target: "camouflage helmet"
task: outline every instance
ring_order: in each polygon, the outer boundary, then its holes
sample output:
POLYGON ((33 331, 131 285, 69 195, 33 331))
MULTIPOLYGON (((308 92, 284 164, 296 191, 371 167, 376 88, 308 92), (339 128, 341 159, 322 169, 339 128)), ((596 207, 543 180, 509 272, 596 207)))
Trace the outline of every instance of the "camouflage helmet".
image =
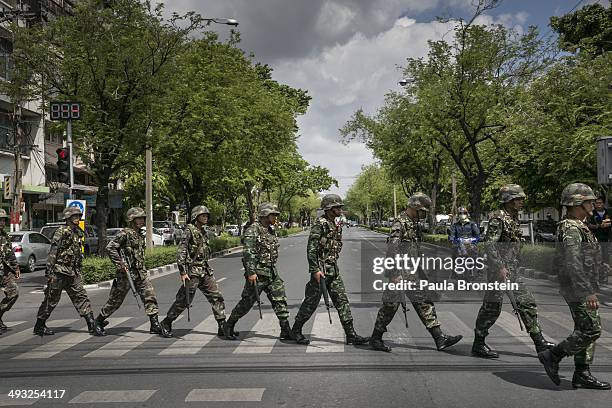
POLYGON ((595 200, 596 198, 592 190, 588 185, 581 183, 572 183, 567 186, 564 189, 561 196, 561 205, 566 206, 577 206, 582 205, 584 201, 591 200, 595 200))
POLYGON ((327 194, 322 198, 321 203, 321 209, 324 210, 328 210, 334 207, 340 207, 344 206, 342 199, 339 195, 335 194, 327 194))
POLYGON ((6 218, 8 219, 9 217, 5 210, 4 209, 0 209, 0 219, 2 218, 6 218))
POLYGON ((429 211, 432 204, 430 197, 425 194, 421 192, 416 192, 409 198, 408 203, 408 207, 417 209, 418 210, 422 210, 429 211))
POLYGON ((517 184, 506 184, 500 188, 499 193, 499 202, 503 204, 503 203, 507 203, 517 198, 527 198, 521 186, 517 184))
POLYGON ((261 204, 260 204, 258 208, 258 216, 261 217, 265 217, 271 214, 279 215, 280 213, 277 206, 269 202, 265 202, 261 204))
POLYGON ((83 214, 79 207, 75 207, 74 206, 70 207, 64 208, 63 215, 64 220, 68 220, 71 217, 75 215, 79 215, 81 218, 83 214))
POLYGON ((469 212, 466 207, 462 207, 464 206, 460 207, 459 207, 457 212, 459 213, 457 214, 463 214, 461 213, 469 214, 469 212))
POLYGON ((199 206, 194 207, 191 212, 191 220, 196 220, 198 216, 204 214, 208 214, 210 217, 210 212, 208 208, 206 206, 202 205, 197 205, 199 206))
POLYGON ((138 207, 132 207, 127 211, 126 216, 127 221, 130 222, 137 218, 146 218, 146 214, 144 210, 142 208, 138 207))

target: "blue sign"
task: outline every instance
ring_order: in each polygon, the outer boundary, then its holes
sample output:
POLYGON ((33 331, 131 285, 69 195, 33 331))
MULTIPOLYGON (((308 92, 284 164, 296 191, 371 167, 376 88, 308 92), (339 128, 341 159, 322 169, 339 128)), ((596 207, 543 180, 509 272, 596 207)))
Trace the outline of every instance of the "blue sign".
POLYGON ((85 200, 67 200, 66 205, 68 207, 75 207, 79 209, 82 214, 83 214, 82 219, 85 219, 85 212, 86 204, 85 200))

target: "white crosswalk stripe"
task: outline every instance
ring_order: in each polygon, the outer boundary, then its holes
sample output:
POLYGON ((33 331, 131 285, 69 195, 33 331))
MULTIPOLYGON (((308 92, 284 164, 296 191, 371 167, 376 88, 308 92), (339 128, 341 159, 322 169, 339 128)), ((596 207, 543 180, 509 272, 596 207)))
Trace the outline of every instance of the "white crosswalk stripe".
POLYGON ((185 399, 185 402, 261 402, 265 388, 212 388, 208 389, 192 389, 185 399))
POLYGON ((438 311, 437 314, 438 315, 442 330, 446 333, 450 335, 462 335, 465 341, 469 339, 473 340, 474 336, 474 330, 461 320, 457 316, 454 312, 446 311, 438 311))
MULTIPOLYGON (((111 358, 123 356, 143 343, 158 335, 149 333, 150 322, 147 322, 129 332, 125 333, 118 338, 106 344, 100 348, 89 353, 84 356, 90 358, 111 358)), ((180 319, 182 316, 181 314, 175 321, 180 319)))
POLYGON ((109 390, 107 391, 84 391, 68 402, 72 404, 77 404, 81 403, 85 404, 100 403, 108 403, 145 402, 158 390, 109 390))
POLYGON ((189 355, 196 354, 212 340, 216 337, 218 325, 212 314, 199 324, 194 327, 191 331, 181 338, 172 343, 170 346, 160 352, 159 355, 189 355))
POLYGON ((327 312, 323 312, 316 314, 311 335, 311 342, 305 351, 309 353, 318 352, 344 352, 345 335, 342 327, 337 319, 330 325, 327 312))
POLYGON ((275 314, 271 313, 267 313, 263 315, 263 319, 259 319, 250 332, 255 332, 242 340, 238 346, 233 352, 235 354, 254 354, 252 353, 262 354, 271 353, 277 341, 280 331, 278 320, 275 314))
POLYGON ((526 332, 527 331, 521 331, 516 315, 510 313, 503 310, 500 315, 495 324, 500 327, 514 338, 522 343, 535 353, 535 347, 532 340, 526 332))
MULTIPOLYGON (((569 313, 556 312, 544 313, 543 317, 568 330, 567 336, 574 330, 574 322, 569 313)), ((602 347, 612 351, 612 333, 602 330, 600 338, 596 342, 596 347, 602 347)))
POLYGON ((26 321, 6 321, 8 322, 4 322, 7 327, 11 328, 17 326, 21 324, 26 323, 26 321))
POLYGON ((0 407, 28 406, 31 405, 38 401, 41 398, 15 398, 9 397, 6 393, 0 393, 0 407))
MULTIPOLYGON (((34 349, 13 357, 15 359, 42 359, 49 358, 59 353, 67 350, 82 342, 91 338, 92 336, 88 331, 87 325, 80 329, 78 333, 69 333, 59 336, 54 336, 53 340, 34 349)), ((119 317, 117 318, 108 318, 109 324, 106 328, 110 328, 131 318, 127 317, 119 317)))
MULTIPOLYGON (((9 347, 15 346, 33 338, 34 339, 33 328, 31 327, 17 333, 8 335, 4 334, 0 337, 0 351, 9 347)), ((57 320, 48 321, 47 324, 50 328, 60 327, 69 325, 78 319, 59 319, 57 320)), ((49 339, 49 336, 44 337, 49 339)))

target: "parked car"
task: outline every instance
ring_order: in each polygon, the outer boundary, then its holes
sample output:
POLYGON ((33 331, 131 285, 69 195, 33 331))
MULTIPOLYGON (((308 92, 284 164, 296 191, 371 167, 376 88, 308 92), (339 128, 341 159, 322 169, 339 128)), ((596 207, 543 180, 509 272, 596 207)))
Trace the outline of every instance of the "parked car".
POLYGON ((43 235, 39 233, 31 231, 21 231, 19 232, 13 232, 9 234, 10 241, 18 263, 20 267, 28 271, 33 272, 37 266, 45 266, 51 245, 51 241, 43 235))
MULTIPOLYGON (((84 251, 85 255, 89 255, 98 252, 98 239, 97 230, 95 226, 90 225, 86 225, 84 233, 85 233, 84 251)), ((41 228, 40 233, 51 241, 57 229, 65 224, 65 222, 57 222, 53 223, 49 223, 41 228)))
POLYGON ((238 236, 240 235, 239 226, 237 225, 226 225, 225 230, 227 233, 233 236, 238 236))
POLYGON ((171 221, 153 221, 153 227, 155 228, 162 234, 163 238, 164 245, 176 245, 181 239, 184 233, 178 226, 171 221))
MULTIPOLYGON (((153 246, 163 246, 164 244, 164 238, 161 232, 155 228, 153 228, 153 232, 152 236, 153 240, 153 246)), ((107 244, 116 236, 118 232, 122 230, 124 228, 110 228, 106 230, 107 234, 107 244)), ((143 234, 146 234, 146 231, 143 227, 143 234)))

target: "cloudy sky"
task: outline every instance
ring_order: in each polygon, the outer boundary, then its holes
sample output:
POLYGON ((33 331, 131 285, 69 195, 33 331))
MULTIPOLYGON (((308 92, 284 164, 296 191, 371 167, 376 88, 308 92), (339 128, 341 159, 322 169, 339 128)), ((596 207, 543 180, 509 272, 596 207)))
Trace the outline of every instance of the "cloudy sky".
MULTIPOLYGON (((341 186, 333 191, 345 194, 363 165, 371 163, 375 160, 369 151, 360 143, 340 144, 339 130, 357 109, 362 108, 369 113, 374 113, 388 91, 398 89, 397 81, 401 78, 399 67, 410 57, 421 57, 427 53, 427 41, 441 38, 449 33, 449 26, 436 21, 436 16, 470 18, 474 9, 472 0, 165 0, 167 11, 185 12, 193 9, 206 17, 225 17, 238 19, 242 41, 241 46, 245 51, 255 53, 256 59, 274 67, 274 79, 292 86, 308 90, 313 100, 307 113, 299 119, 300 130, 299 149, 304 158, 310 163, 327 167, 341 186)), ((497 22, 520 29, 532 25, 539 26, 542 36, 551 36, 548 20, 551 15, 561 15, 596 0, 506 0, 496 9, 483 18, 483 22, 497 22)), ((226 26, 213 26, 220 34, 227 31, 226 26)), ((609 4, 608 0, 598 0, 603 4, 609 4)))

